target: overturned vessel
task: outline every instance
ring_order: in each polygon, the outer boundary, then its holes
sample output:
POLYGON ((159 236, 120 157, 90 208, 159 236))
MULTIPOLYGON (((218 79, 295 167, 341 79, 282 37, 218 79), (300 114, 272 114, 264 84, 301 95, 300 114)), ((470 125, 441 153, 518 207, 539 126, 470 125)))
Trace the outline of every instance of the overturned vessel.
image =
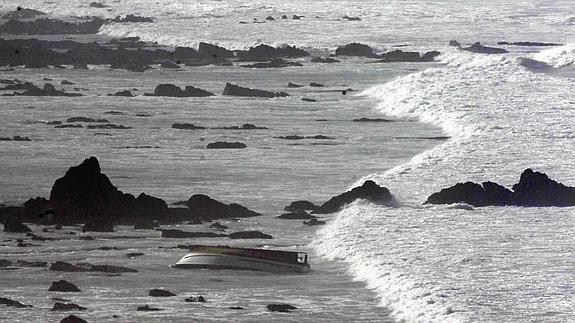
POLYGON ((240 248, 225 246, 194 245, 190 247, 190 252, 171 267, 178 268, 197 268, 220 269, 230 269, 251 270, 277 272, 292 272, 305 273, 311 270, 307 260, 308 258, 306 253, 275 250, 240 248))

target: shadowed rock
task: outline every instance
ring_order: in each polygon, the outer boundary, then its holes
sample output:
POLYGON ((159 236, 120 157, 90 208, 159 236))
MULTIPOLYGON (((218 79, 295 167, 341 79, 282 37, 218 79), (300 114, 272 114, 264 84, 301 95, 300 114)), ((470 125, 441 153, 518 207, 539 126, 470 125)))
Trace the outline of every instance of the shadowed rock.
POLYGON ((65 280, 61 280, 59 281, 54 281, 48 290, 48 291, 69 292, 81 292, 81 290, 75 285, 65 280))
POLYGON ((304 86, 302 85, 296 84, 291 82, 288 82, 288 88, 299 88, 304 86))
POLYGON ((160 67, 162 68, 173 69, 180 69, 181 67, 176 63, 172 61, 168 60, 162 62, 161 63, 160 67))
POLYGON ((211 238, 224 237, 228 235, 214 233, 212 232, 190 232, 173 229, 168 229, 170 230, 161 230, 163 239, 164 238, 211 238))
POLYGON ((200 59, 212 60, 213 59, 220 59, 231 58, 235 57, 234 53, 231 51, 219 46, 206 43, 200 41, 198 50, 200 59))
POLYGON ((509 205, 514 206, 535 207, 558 206, 558 207, 575 206, 575 187, 568 187, 549 178, 546 174, 526 169, 522 174, 519 183, 512 186, 512 191, 498 184, 491 182, 485 182, 481 185, 472 182, 460 183, 448 188, 442 190, 429 196, 426 203, 435 204, 443 204, 464 203, 479 207, 484 206, 502 206, 509 205))
POLYGON ((0 305, 6 305, 9 307, 23 308, 34 307, 31 305, 27 305, 20 303, 20 302, 9 299, 8 298, 0 297, 0 305))
POLYGON ((136 309, 138 311, 160 311, 163 309, 158 308, 154 308, 147 305, 143 306, 141 306, 136 309))
POLYGON ((470 52, 474 53, 489 54, 501 54, 508 53, 508 51, 504 49, 500 48, 490 47, 481 45, 481 42, 477 42, 475 43, 469 47, 463 48, 462 46, 461 50, 470 52))
POLYGON ((170 126, 174 129, 191 130, 197 130, 206 129, 205 127, 201 126, 197 126, 193 124, 187 123, 175 123, 170 126))
POLYGON ((148 296, 157 297, 170 297, 175 296, 177 295, 167 290, 161 289, 151 289, 148 294, 148 296))
POLYGON ((354 17, 345 15, 341 18, 344 20, 351 21, 361 21, 361 18, 359 17, 354 17))
POLYGON ((228 205, 213 199, 205 195, 197 194, 190 197, 186 203, 193 218, 204 219, 208 220, 213 219, 243 218, 248 217, 259 216, 262 215, 238 204, 233 203, 228 205))
POLYGON ((132 97, 134 96, 131 92, 130 90, 122 90, 124 91, 119 91, 113 94, 108 94, 108 96, 119 96, 128 97, 132 97))
POLYGON ((306 211, 302 210, 298 210, 290 213, 286 213, 279 216, 277 218, 281 219, 292 220, 307 220, 311 219, 316 218, 316 217, 307 213, 306 211))
POLYGON ((256 97, 272 98, 277 97, 285 97, 290 95, 283 92, 273 92, 262 90, 254 89, 243 87, 229 83, 227 83, 223 92, 223 95, 235 96, 256 97))
POLYGON ((303 66, 303 64, 296 62, 287 61, 280 58, 276 58, 268 62, 264 62, 251 64, 247 65, 241 65, 241 67, 248 68, 278 68, 291 67, 295 66, 298 67, 303 66))
POLYGON ((79 317, 73 315, 69 315, 69 316, 61 320, 60 323, 86 323, 88 322, 79 317))
POLYGON ((2 25, 0 25, 0 33, 12 34, 49 35, 74 34, 96 34, 105 21, 100 18, 94 17, 85 22, 74 23, 66 22, 61 20, 45 18, 27 21, 13 20, 9 20, 2 25))
POLYGON ((54 89, 56 88, 52 84, 46 83, 42 89, 35 86, 30 87, 29 89, 23 92, 19 93, 20 92, 15 92, 12 94, 3 94, 3 96, 54 96, 77 97, 83 95, 79 93, 69 93, 62 91, 54 89))
POLYGON ((153 94, 147 93, 143 94, 146 96, 154 96, 177 97, 202 97, 213 96, 216 94, 191 86, 186 86, 184 90, 172 84, 159 84, 155 89, 153 94))
POLYGON ((309 53, 301 49, 294 47, 290 46, 286 46, 274 48, 268 45, 262 44, 245 51, 236 51, 236 54, 240 61, 262 61, 271 60, 279 58, 297 58, 309 56, 309 53))
POLYGON ((317 218, 313 218, 308 221, 303 221, 303 224, 308 226, 325 225, 326 223, 326 221, 318 220, 317 218))
POLYGON ((205 303, 206 301, 206 299, 202 296, 201 295, 197 297, 189 297, 185 299, 185 302, 200 302, 205 303))
POLYGON ((56 302, 51 310, 52 311, 80 311, 88 309, 86 308, 73 303, 64 303, 56 302))
POLYGON ((336 63, 340 62, 339 60, 328 57, 324 58, 325 57, 313 57, 311 60, 311 62, 316 63, 336 63))
POLYGON ((290 205, 285 207, 284 209, 285 211, 294 212, 301 210, 307 210, 305 211, 314 210, 318 208, 318 206, 311 202, 303 200, 298 200, 300 201, 295 201, 290 204, 290 205))
POLYGON ((230 234, 228 238, 235 239, 274 239, 271 235, 263 233, 259 231, 242 231, 240 232, 235 232, 230 234))
POLYGON ((325 85, 320 83, 312 82, 308 85, 311 87, 325 87, 325 85))
POLYGON ((121 130, 132 129, 132 127, 122 125, 110 124, 99 124, 97 125, 88 125, 87 128, 90 129, 100 129, 117 130, 121 130))
POLYGON ((289 304, 268 304, 267 307, 268 311, 273 312, 289 312, 292 310, 298 309, 298 308, 289 304))
POLYGON ((358 43, 351 43, 346 45, 338 47, 334 53, 338 56, 348 56, 373 57, 378 57, 373 53, 373 49, 369 46, 364 44, 358 43))
POLYGON ((356 187, 351 190, 332 198, 311 213, 314 214, 325 214, 337 212, 345 205, 350 203, 358 199, 364 199, 376 203, 385 204, 391 202, 393 197, 387 188, 379 186, 374 182, 370 180, 366 180, 362 186, 356 187))
POLYGON ((216 142, 212 143, 209 143, 206 147, 206 149, 242 149, 247 147, 246 145, 240 142, 216 142))
POLYGON ((526 41, 514 42, 507 42, 503 41, 505 42, 498 42, 497 45, 519 46, 530 47, 534 46, 537 47, 560 46, 562 46, 562 44, 555 43, 535 42, 526 41))
POLYGON ((380 118, 367 118, 363 117, 361 118, 355 119, 352 121, 357 122, 393 122, 393 120, 386 119, 380 118))
POLYGON ((25 233, 33 231, 27 226, 23 224, 19 220, 11 218, 8 218, 4 220, 4 227, 3 231, 5 232, 14 233, 25 233))
POLYGON ((117 273, 134 273, 138 272, 137 270, 121 266, 105 265, 95 265, 87 263, 79 263, 75 265, 66 262, 58 261, 51 264, 50 269, 52 271, 75 272, 94 272, 117 273))

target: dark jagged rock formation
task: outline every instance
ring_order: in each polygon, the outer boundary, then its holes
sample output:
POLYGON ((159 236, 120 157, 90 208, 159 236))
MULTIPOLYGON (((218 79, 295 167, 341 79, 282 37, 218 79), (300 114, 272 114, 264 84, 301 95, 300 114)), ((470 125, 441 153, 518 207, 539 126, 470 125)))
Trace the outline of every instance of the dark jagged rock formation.
POLYGON ((61 20, 45 18, 27 21, 15 20, 9 20, 2 25, 0 25, 0 33, 11 34, 51 35, 66 34, 96 34, 105 21, 100 18, 93 17, 90 21, 75 23, 66 22, 61 20))
POLYGON ((291 82, 288 82, 288 88, 299 88, 304 86, 302 85, 296 84, 291 82))
POLYGON ((537 42, 526 41, 514 42, 508 42, 504 41, 502 42, 498 42, 497 45, 519 46, 529 47, 533 46, 538 47, 558 46, 562 46, 562 44, 555 43, 537 42))
POLYGON ((443 204, 464 203, 479 207, 486 206, 508 206, 543 207, 556 206, 560 207, 575 206, 575 187, 568 187, 549 178, 546 174, 526 169, 522 174, 519 183, 513 185, 512 191, 498 184, 491 182, 485 182, 481 185, 472 182, 460 183, 433 194, 427 199, 426 203, 435 204, 443 204))
POLYGON ((371 118, 361 117, 363 118, 354 119, 353 122, 393 122, 393 120, 386 119, 380 118, 371 118))
POLYGON ((361 18, 359 17, 354 17, 345 15, 341 18, 344 20, 351 21, 361 21, 361 18))
POLYGON ((247 147, 246 145, 240 142, 225 142, 217 141, 219 142, 209 143, 206 147, 206 149, 243 149, 247 147))
POLYGON ((175 296, 177 295, 173 293, 168 290, 160 289, 151 289, 148 294, 148 296, 157 297, 170 297, 175 296))
POLYGON ((11 138, 7 137, 0 137, 0 141, 30 141, 32 140, 28 137, 19 136, 15 136, 11 138))
POLYGON ((308 85, 311 87, 325 87, 325 85, 320 83, 314 82, 312 82, 308 85))
POLYGON ((68 93, 60 90, 56 90, 52 84, 46 83, 42 89, 33 85, 27 90, 23 92, 16 92, 12 94, 3 94, 3 96, 58 96, 75 97, 82 96, 82 94, 76 93, 68 93))
POLYGON ((186 203, 193 218, 208 220, 251 217, 256 216, 260 216, 261 214, 248 209, 238 204, 233 203, 228 205, 213 199, 205 195, 197 194, 190 197, 186 203))
POLYGON ((5 232, 14 233, 23 233, 32 232, 32 230, 27 226, 23 224, 18 220, 10 218, 9 218, 4 221, 4 227, 3 231, 5 232))
POLYGON ((201 126, 197 126, 193 124, 187 123, 176 123, 172 124, 171 128, 175 129, 190 130, 197 130, 206 129, 205 127, 201 126))
POLYGON ((219 59, 234 58, 235 56, 233 52, 222 47, 202 42, 200 41, 198 51, 200 59, 211 60, 215 59, 219 59))
POLYGON ((118 16, 117 16, 113 19, 110 21, 117 23, 150 23, 154 22, 153 19, 149 17, 137 16, 133 14, 129 14, 124 17, 118 16))
POLYGON ((108 94, 108 96, 117 96, 128 97, 132 97, 134 96, 131 92, 130 90, 125 90, 123 91, 119 91, 113 94, 108 94))
POLYGON ((141 306, 136 309, 138 311, 160 311, 163 310, 159 308, 155 308, 148 306, 150 305, 144 305, 146 306, 141 306))
POLYGON ((300 201, 295 201, 290 204, 290 205, 285 207, 284 209, 285 211, 294 212, 302 210, 308 211, 317 209, 319 206, 316 205, 311 202, 303 200, 298 200, 300 201))
POLYGON ((248 68, 277 68, 292 67, 294 66, 298 67, 303 66, 303 64, 296 62, 292 62, 284 60, 280 58, 276 58, 268 62, 263 62, 246 65, 241 65, 241 67, 248 68))
POLYGON ((178 64, 172 61, 168 60, 162 62, 161 63, 160 67, 162 68, 173 69, 177 69, 181 68, 178 64))
POLYGON ((295 220, 308 220, 312 219, 316 217, 307 213, 306 211, 302 210, 298 210, 293 212, 283 214, 277 217, 278 219, 295 220))
POLYGON ((262 90, 254 89, 243 87, 229 83, 227 83, 223 92, 223 95, 235 96, 256 97, 272 98, 279 97, 285 97, 290 95, 283 92, 273 92, 262 90))
POLYGON ((103 123, 107 123, 110 121, 106 119, 95 119, 87 117, 72 117, 65 120, 69 123, 80 122, 84 122, 103 123))
POLYGON ((247 123, 240 126, 223 127, 219 127, 213 128, 211 129, 217 129, 236 130, 262 130, 269 129, 266 127, 260 127, 253 124, 252 124, 247 123))
POLYGON ((268 304, 267 307, 268 311, 273 312, 289 312, 292 310, 298 309, 298 308, 289 304, 268 304))
POLYGON ((228 238, 235 239, 274 239, 271 235, 263 233, 259 231, 242 231, 240 232, 235 232, 230 234, 228 238))
POLYGON ((340 62, 339 60, 328 57, 324 58, 325 57, 313 57, 311 60, 311 62, 316 63, 336 63, 340 62))
POLYGON ((508 51, 504 49, 500 48, 490 47, 481 45, 481 42, 477 42, 475 43, 469 47, 461 47, 461 50, 470 52, 474 53, 489 54, 501 54, 508 53, 508 51))
POLYGON ((168 229, 170 230, 161 230, 162 234, 161 236, 164 238, 211 238, 224 237, 228 235, 219 234, 211 232, 190 232, 173 229, 168 229))
POLYGON ((59 281, 54 281, 48 290, 48 291, 69 292, 81 292, 81 290, 75 285, 65 280, 61 280, 59 281))
POLYGON ((8 298, 0 297, 0 305, 7 305, 8 307, 25 308, 32 307, 32 305, 27 305, 20 303, 20 302, 9 299, 8 298))
POLYGON ((66 262, 58 261, 51 264, 50 269, 52 271, 75 272, 94 272, 117 273, 134 273, 139 272, 134 269, 121 266, 105 265, 95 265, 87 263, 79 263, 75 265, 66 262))
POLYGON ((393 197, 387 188, 379 186, 374 182, 370 180, 366 180, 362 186, 356 187, 351 190, 332 198, 311 213, 314 214, 325 214, 337 212, 345 205, 350 203, 358 199, 365 199, 372 202, 385 204, 391 202, 393 197))
POLYGON ((44 12, 32 9, 26 8, 22 8, 18 7, 17 10, 12 11, 7 13, 2 16, 2 18, 6 20, 15 19, 28 19, 35 18, 38 16, 47 15, 44 12))
POLYGON ((308 221, 303 221, 303 224, 308 226, 325 225, 326 223, 326 221, 318 220, 317 218, 313 218, 308 221))
POLYGON ((61 320, 60 323, 87 323, 87 321, 81 318, 74 315, 69 315, 69 316, 61 320))
POLYGON ((88 309, 86 308, 73 303, 64 303, 56 302, 51 310, 52 311, 80 311, 88 309))
POLYGON ((358 43, 351 43, 346 45, 338 47, 334 53, 338 56, 353 56, 368 57, 373 58, 378 56, 373 53, 373 49, 369 46, 364 44, 358 43))
POLYGON ((200 302, 205 303, 206 301, 206 299, 202 296, 201 295, 197 297, 189 297, 185 299, 185 302, 200 302))
POLYGON ((382 59, 372 62, 375 63, 380 63, 403 62, 433 62, 434 58, 441 54, 439 53, 441 52, 435 51, 426 52, 423 56, 418 52, 406 52, 399 50, 395 50, 390 52, 385 53, 379 56, 382 59))
POLYGON ((262 44, 245 51, 236 51, 236 55, 240 61, 264 61, 271 60, 279 58, 297 58, 309 56, 309 53, 301 49, 295 47, 289 46, 274 48, 268 45, 262 44))
POLYGON ((216 94, 191 86, 186 86, 184 90, 172 84, 161 84, 155 87, 154 94, 148 93, 143 94, 149 96, 155 96, 178 97, 202 97, 213 96, 216 94))

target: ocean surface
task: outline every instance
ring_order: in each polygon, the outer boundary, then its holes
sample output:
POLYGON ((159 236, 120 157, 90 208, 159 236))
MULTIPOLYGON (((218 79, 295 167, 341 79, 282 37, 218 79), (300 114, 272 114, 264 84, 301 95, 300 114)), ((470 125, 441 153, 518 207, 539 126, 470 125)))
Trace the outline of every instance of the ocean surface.
MULTIPOLYGON (((490 180, 511 187, 526 167, 543 172, 566 185, 575 186, 575 97, 575 6, 572 1, 366 1, 154 1, 104 1, 108 8, 91 8, 88 1, 22 1, 17 4, 59 16, 98 15, 108 17, 133 13, 155 18, 154 23, 104 25, 101 36, 136 36, 162 44, 194 46, 203 41, 241 50, 261 43, 297 45, 315 53, 327 53, 348 42, 362 42, 380 50, 440 50, 442 54, 435 63, 366 64, 362 58, 347 58, 335 65, 306 63, 304 67, 257 71, 234 67, 187 67, 180 71, 153 70, 140 74, 98 68, 87 71, 18 69, 0 72, 1 77, 42 83, 44 78, 71 80, 87 97, 72 98, 6 97, 0 99, 0 136, 28 135, 33 141, 28 143, 0 142, 0 203, 20 203, 32 196, 48 196, 53 181, 88 156, 98 156, 103 170, 122 191, 137 194, 142 191, 174 203, 200 192, 222 201, 237 202, 265 215, 261 217, 227 223, 233 229, 256 229, 274 235, 274 241, 244 241, 243 245, 309 251, 314 272, 309 275, 256 275, 240 272, 178 271, 166 267, 184 254, 180 249, 161 249, 190 241, 161 239, 158 233, 142 233, 121 226, 117 233, 96 235, 93 243, 79 240, 63 231, 81 232, 77 227, 43 235, 62 239, 27 248, 15 247, 13 241, 1 242, 1 258, 119 264, 139 269, 140 273, 117 277, 56 274, 40 267, 0 272, 0 289, 10 298, 37 306, 32 310, 7 310, 0 313, 0 321, 55 321, 63 315, 48 312, 53 303, 47 290, 51 281, 66 278, 87 291, 71 300, 90 309, 78 315, 107 322, 113 313, 128 321, 265 321, 548 322, 569 322, 575 317, 575 208, 545 208, 441 206, 422 205, 430 194, 458 182, 490 180), (319 229, 275 218, 291 200, 306 199, 319 203, 356 185, 369 178, 390 189, 400 204, 392 208, 357 201, 338 213, 325 217, 329 224, 319 229), (292 93, 290 98, 269 100, 223 97, 176 99, 143 97, 161 82, 196 86, 220 94, 226 82, 292 93), (453 38, 467 45, 476 41, 495 46, 498 41, 536 41, 562 43, 556 47, 504 46, 510 54, 490 55, 462 53, 447 44, 453 38), (74 116, 102 117, 135 129, 112 131, 52 128, 44 123, 74 116), (239 125, 248 122, 271 129, 250 131, 210 130, 186 131, 169 128, 174 122, 188 122, 210 127, 239 125), (249 148, 239 151, 207 151, 204 144, 219 140, 246 142, 249 148), (288 315, 267 313, 265 303, 287 302, 301 309, 288 315), (290 142, 273 137, 293 134, 334 136, 332 140, 290 142), (148 299, 147 289, 165 287, 179 294, 179 299, 148 299), (358 117, 389 118, 397 122, 364 124, 350 121, 358 117), (182 296, 205 295, 209 302, 202 306, 182 302, 182 296), (286 89, 287 81, 303 84, 322 82, 325 88, 286 89), (136 98, 109 97, 105 94, 137 87, 136 98), (142 314, 132 309, 147 303, 166 310, 142 314), (283 15, 305 15, 301 20, 278 19, 283 15), (142 252, 146 255, 132 259, 125 257, 126 252, 142 252), (342 21, 344 15, 361 17, 361 21, 342 21), (229 310, 229 305, 246 307, 243 311, 229 310), (252 24, 273 15, 277 20, 252 24), (342 95, 340 91, 350 87, 357 91, 342 95), (124 115, 106 115, 106 111, 121 111, 124 115), (315 98, 319 102, 302 102, 302 98, 315 98)), ((179 225, 180 230, 207 230, 207 226, 179 225)), ((13 10, 14 3, 1 0, 0 11, 13 10)), ((228 244, 228 239, 197 241, 228 244)), ((0 233, 1 241, 14 237, 0 233)))

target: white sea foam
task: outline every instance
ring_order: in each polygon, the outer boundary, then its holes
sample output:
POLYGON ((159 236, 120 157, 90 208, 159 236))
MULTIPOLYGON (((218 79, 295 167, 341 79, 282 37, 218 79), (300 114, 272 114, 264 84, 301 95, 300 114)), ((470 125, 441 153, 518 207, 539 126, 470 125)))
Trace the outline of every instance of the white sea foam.
POLYGON ((533 55, 534 59, 548 64, 552 66, 557 68, 565 66, 575 64, 575 44, 566 44, 568 45, 551 48, 537 53, 533 55))

